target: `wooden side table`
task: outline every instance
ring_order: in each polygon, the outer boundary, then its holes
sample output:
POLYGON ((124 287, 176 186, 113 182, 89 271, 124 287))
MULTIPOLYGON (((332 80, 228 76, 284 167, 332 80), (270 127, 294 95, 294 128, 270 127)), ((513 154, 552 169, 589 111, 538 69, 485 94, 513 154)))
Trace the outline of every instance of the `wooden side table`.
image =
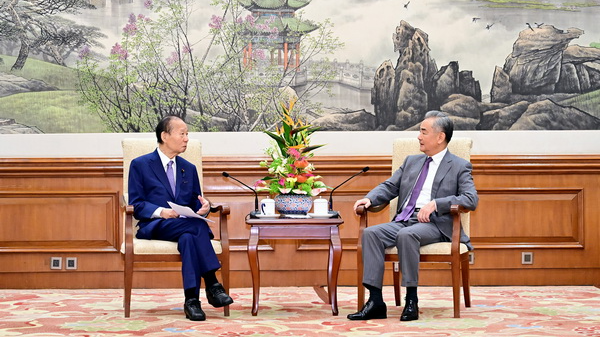
POLYGON ((329 249, 328 268, 327 273, 328 301, 331 305, 333 315, 338 316, 337 293, 337 287, 338 275, 342 253, 342 249, 341 240, 339 234, 339 226, 344 222, 340 217, 319 219, 311 218, 306 219, 302 218, 253 218, 247 217, 246 222, 250 227, 250 235, 248 243, 248 255, 252 278, 253 290, 253 298, 252 315, 256 316, 258 312, 259 302, 260 278, 260 269, 257 251, 258 241, 261 239, 326 239, 330 241, 329 249))

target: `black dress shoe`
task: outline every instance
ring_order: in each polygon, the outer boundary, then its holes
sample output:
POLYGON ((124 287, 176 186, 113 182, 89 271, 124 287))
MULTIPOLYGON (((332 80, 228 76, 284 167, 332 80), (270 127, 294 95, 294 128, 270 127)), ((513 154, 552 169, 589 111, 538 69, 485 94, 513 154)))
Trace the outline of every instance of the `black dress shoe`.
POLYGON ((199 300, 194 298, 190 298, 192 299, 187 299, 184 304, 184 312, 187 318, 193 321, 202 321, 206 320, 206 316, 202 309, 201 308, 199 300))
POLYGON ((346 317, 350 320, 362 320, 379 319, 383 319, 387 318, 387 307, 385 303, 375 304, 373 301, 369 300, 363 307, 360 311, 349 315, 346 317))
POLYGON ((224 287, 220 283, 216 283, 206 289, 206 294, 208 302, 214 307, 219 308, 217 307, 222 307, 233 303, 233 299, 226 293, 224 287))
POLYGON ((419 313, 418 302, 414 300, 406 300, 406 303, 400 318, 400 321, 407 321, 418 320, 419 313))

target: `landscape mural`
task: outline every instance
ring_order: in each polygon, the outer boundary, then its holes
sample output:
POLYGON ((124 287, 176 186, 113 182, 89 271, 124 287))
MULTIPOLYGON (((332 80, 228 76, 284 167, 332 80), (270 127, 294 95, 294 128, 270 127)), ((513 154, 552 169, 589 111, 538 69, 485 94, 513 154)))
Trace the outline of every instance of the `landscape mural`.
POLYGON ((175 114, 188 121, 192 131, 270 131, 280 122, 279 105, 295 101, 293 114, 308 123, 330 131, 395 131, 416 129, 424 114, 433 108, 450 114, 458 130, 600 130, 600 1, 403 0, 0 0, 0 133, 54 133, 149 132, 163 115, 175 114))

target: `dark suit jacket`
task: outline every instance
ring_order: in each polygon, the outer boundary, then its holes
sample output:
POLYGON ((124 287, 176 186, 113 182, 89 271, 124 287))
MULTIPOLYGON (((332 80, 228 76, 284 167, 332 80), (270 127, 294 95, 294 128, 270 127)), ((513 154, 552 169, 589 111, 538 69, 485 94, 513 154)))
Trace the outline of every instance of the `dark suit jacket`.
POLYGON ((157 151, 136 158, 131 162, 128 183, 129 203, 134 206, 134 217, 139 220, 139 229, 137 237, 144 239, 152 239, 151 234, 156 224, 165 219, 152 219, 151 216, 158 207, 170 208, 167 201, 190 207, 196 212, 202 207, 198 199, 201 192, 197 169, 193 164, 178 156, 176 158, 176 196, 172 192, 165 171, 157 151))
MULTIPOLYGON (((471 174, 472 168, 471 163, 453 154, 448 151, 439 166, 432 187, 431 199, 437 202, 437 211, 431 214, 430 221, 436 225, 449 241, 452 235, 452 217, 450 213, 450 205, 457 204, 474 211, 478 203, 478 197, 471 174)), ((368 193, 366 197, 371 200, 372 205, 378 205, 386 203, 398 196, 398 208, 397 213, 401 211, 402 206, 409 196, 427 156, 423 154, 407 157, 402 165, 393 174, 389 179, 380 184, 368 193)), ((472 249, 468 238, 465 233, 461 233, 461 242, 465 243, 472 249)))

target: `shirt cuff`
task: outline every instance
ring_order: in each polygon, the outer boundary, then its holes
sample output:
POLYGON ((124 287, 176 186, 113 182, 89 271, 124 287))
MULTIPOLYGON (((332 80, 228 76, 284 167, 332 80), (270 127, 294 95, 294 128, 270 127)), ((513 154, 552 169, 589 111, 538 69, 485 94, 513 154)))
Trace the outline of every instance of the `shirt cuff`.
POLYGON ((161 213, 164 208, 162 207, 158 207, 153 213, 151 217, 151 218, 155 219, 153 218, 161 218, 161 213))

